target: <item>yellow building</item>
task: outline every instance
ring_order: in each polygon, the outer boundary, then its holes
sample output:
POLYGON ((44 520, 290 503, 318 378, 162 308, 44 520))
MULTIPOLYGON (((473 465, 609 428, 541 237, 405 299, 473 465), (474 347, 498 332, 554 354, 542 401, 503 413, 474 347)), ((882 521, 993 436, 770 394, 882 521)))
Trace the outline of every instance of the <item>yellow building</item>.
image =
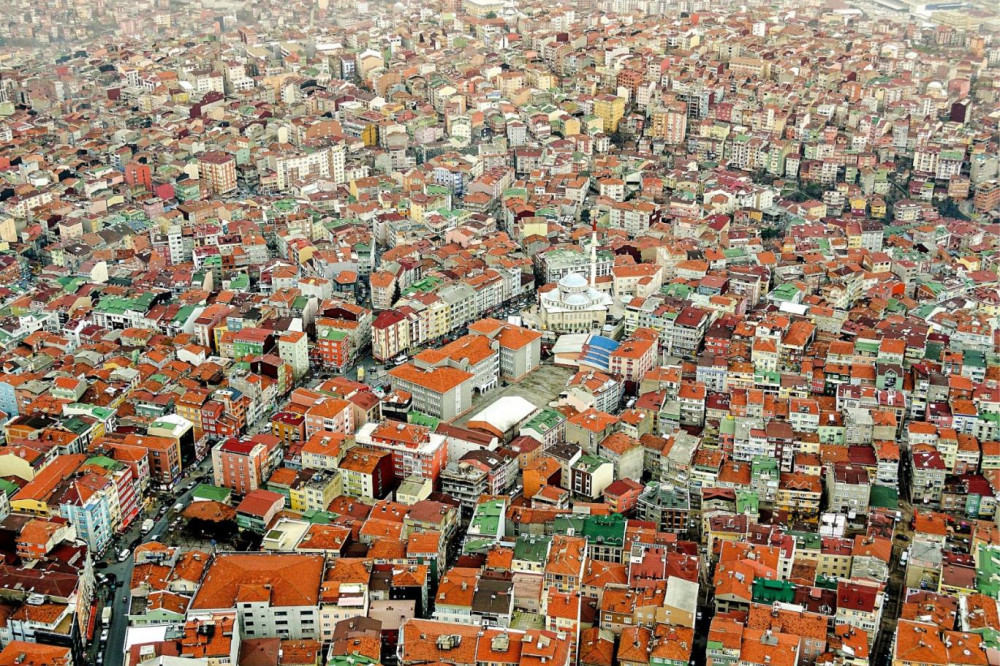
POLYGON ((848 579, 850 575, 853 559, 852 552, 854 543, 849 539, 844 539, 832 537, 823 540, 818 560, 816 573, 817 577, 822 576, 848 579))
POLYGON ((687 107, 683 102, 678 102, 667 107, 654 108, 650 113, 651 119, 651 136, 665 141, 671 145, 677 145, 684 141, 687 130, 687 107))
POLYGON ((882 198, 877 198, 871 202, 870 209, 870 214, 872 218, 884 218, 887 214, 887 207, 885 202, 882 198))
POLYGON ((776 502, 776 508, 783 510, 802 519, 814 519, 818 517, 822 492, 822 484, 819 477, 800 473, 782 473, 780 479, 776 502))
POLYGON ((594 114, 602 120, 605 133, 613 133, 617 131, 620 121, 624 115, 625 109, 625 99, 607 94, 596 97, 594 104, 594 114))
POLYGON ((292 511, 302 512, 311 511, 325 511, 332 501, 343 494, 342 485, 342 476, 339 470, 325 470, 316 473, 308 480, 289 489, 289 504, 292 511))

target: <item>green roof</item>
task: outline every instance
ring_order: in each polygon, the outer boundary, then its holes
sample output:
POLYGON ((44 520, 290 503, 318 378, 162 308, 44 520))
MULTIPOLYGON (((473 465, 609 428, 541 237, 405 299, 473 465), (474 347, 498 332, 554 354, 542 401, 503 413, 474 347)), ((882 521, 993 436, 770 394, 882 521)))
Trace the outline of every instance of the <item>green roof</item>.
POLYGON ((861 351, 869 353, 878 353, 880 345, 880 340, 862 339, 860 338, 855 341, 855 348, 857 351, 861 351))
POLYGON ((522 428, 531 429, 543 434, 555 427, 565 420, 564 415, 555 409, 548 408, 544 408, 531 418, 522 428))
POLYGON ((778 471, 778 460, 772 457, 756 456, 751 462, 751 472, 752 476, 758 476, 763 473, 768 472, 774 472, 778 471))
POLYGON ((210 501, 216 501, 224 504, 229 498, 231 494, 231 489, 218 487, 210 484, 199 484, 192 493, 194 497, 210 501))
POLYGON ((758 513, 760 500, 758 493, 748 490, 739 490, 736 495, 736 501, 737 512, 741 514, 749 512, 754 514, 758 513))
POLYGON ((515 542, 513 559, 531 562, 541 562, 546 559, 551 538, 550 536, 520 535, 515 542))
POLYGON ((800 290, 792 283, 783 283, 771 291, 771 293, 776 299, 785 300, 793 300, 800 290))
POLYGON ((962 358, 963 366, 966 366, 978 368, 984 368, 987 366, 986 355, 982 351, 976 350, 967 350, 963 352, 962 358))
POLYGON ((84 433, 91 428, 92 424, 76 416, 74 416, 63 420, 61 425, 67 430, 75 434, 79 435, 84 433))
POLYGON ((787 581, 776 580, 760 578, 754 578, 752 585, 752 597, 755 602, 762 603, 771 603, 778 601, 789 603, 794 602, 795 590, 796 586, 792 583, 787 581))
POLYGON ((681 299, 685 299, 690 295, 693 290, 689 285, 678 283, 671 283, 661 287, 661 293, 670 296, 681 299))
POLYGON ((624 545, 625 540, 626 518, 620 513, 611 513, 606 515, 593 515, 585 517, 583 528, 583 535, 591 542, 599 545, 619 547, 624 545))
POLYGON ((427 276, 409 286, 402 295, 407 295, 416 292, 431 292, 445 281, 441 278, 436 276, 427 276))
POLYGON ((579 534, 584 530, 584 521, 585 517, 581 514, 563 514, 557 516, 553 521, 552 529, 554 534, 571 534, 569 533, 579 534))
POLYGON ((816 586, 820 588, 835 590, 838 588, 839 583, 839 579, 835 576, 819 575, 816 580, 816 586))
POLYGON ((477 505, 473 516, 469 526, 469 531, 482 535, 497 536, 499 532, 500 521, 504 519, 504 513, 505 503, 501 500, 491 500, 477 505))
POLYGON ((1000 598, 1000 547, 981 544, 978 550, 976 584, 979 592, 995 599, 1000 598))
POLYGON ((124 464, 118 462, 113 459, 102 455, 89 458, 85 463, 87 465, 95 465, 113 471, 124 468, 124 464))
POLYGON ((331 524, 338 517, 336 514, 323 510, 307 510, 300 514, 302 519, 314 524, 331 524))
POLYGON ((179 309, 173 319, 173 322, 178 323, 182 323, 186 321, 192 314, 196 310, 196 306, 192 305, 186 305, 179 308, 179 309))
POLYGON ((898 490, 886 486, 876 485, 871 485, 869 504, 873 508, 885 508, 894 510, 898 510, 899 506, 898 497, 898 490))
POLYGON ((231 279, 229 285, 230 289, 247 289, 250 285, 250 280, 248 275, 244 273, 240 273, 231 279))
POLYGON ((463 554, 482 554, 488 551, 494 544, 494 540, 487 538, 480 538, 474 537, 467 539, 463 546, 463 554))
POLYGON ((98 313, 117 314, 123 314, 131 310, 137 310, 136 303, 130 299, 116 297, 102 298, 95 308, 98 313))
POLYGON ((788 533, 795 539, 797 548, 813 550, 819 550, 821 547, 821 537, 818 533, 789 531, 788 533))
POLYGON ((603 465, 610 462, 598 456, 586 454, 578 459, 576 463, 573 464, 573 468, 581 469, 588 473, 593 473, 603 465))
POLYGON ((330 328, 326 328, 317 338, 325 340, 341 341, 347 338, 348 334, 342 331, 330 328))
POLYGON ((407 414, 407 419, 408 423, 424 426, 429 428, 435 430, 441 421, 434 417, 418 411, 412 411, 407 414))
POLYGON ((349 655, 332 655, 327 663, 327 666, 367 666, 379 663, 377 659, 355 652, 349 655))

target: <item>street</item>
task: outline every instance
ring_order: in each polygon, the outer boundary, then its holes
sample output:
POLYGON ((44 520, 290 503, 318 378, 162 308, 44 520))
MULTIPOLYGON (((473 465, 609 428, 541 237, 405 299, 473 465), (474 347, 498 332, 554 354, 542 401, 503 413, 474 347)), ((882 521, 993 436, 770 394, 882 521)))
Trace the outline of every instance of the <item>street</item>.
MULTIPOLYGON (((121 586, 113 589, 112 618, 107 644, 105 648, 104 663, 110 666, 122 666, 125 660, 124 645, 128 622, 128 614, 131 578, 134 566, 134 552, 123 562, 116 561, 118 552, 129 545, 139 535, 142 515, 133 522, 133 526, 118 539, 116 545, 109 549, 108 557, 113 561, 99 573, 114 573, 121 586)), ((190 489, 173 498, 168 506, 171 507, 154 525, 150 533, 142 537, 142 543, 147 543, 155 538, 160 538, 167 530, 169 522, 177 516, 172 509, 173 504, 178 503, 188 504, 194 489, 190 489)), ((200 463, 189 468, 174 487, 183 488, 192 478, 202 475, 210 467, 211 459, 207 458, 200 463)), ((95 629, 95 634, 102 629, 95 629)))

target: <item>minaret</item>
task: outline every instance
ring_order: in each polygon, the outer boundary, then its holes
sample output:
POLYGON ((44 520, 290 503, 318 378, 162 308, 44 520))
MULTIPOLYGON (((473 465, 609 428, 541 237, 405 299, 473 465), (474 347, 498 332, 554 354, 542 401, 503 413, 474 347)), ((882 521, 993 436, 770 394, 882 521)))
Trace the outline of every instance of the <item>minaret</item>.
POLYGON ((590 285, 592 288, 596 288, 597 267, 597 237, 596 220, 592 220, 592 228, 590 266, 590 285))

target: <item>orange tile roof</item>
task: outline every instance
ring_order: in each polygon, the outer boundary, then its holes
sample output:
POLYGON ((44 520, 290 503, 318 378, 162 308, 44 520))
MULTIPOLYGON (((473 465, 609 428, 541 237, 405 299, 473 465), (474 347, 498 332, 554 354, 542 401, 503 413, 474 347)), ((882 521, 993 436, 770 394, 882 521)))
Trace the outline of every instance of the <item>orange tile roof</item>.
POLYGON ((313 524, 309 527, 295 549, 302 551, 315 551, 320 550, 325 551, 340 552, 351 537, 351 529, 336 525, 313 524))
POLYGON ((401 628, 399 643, 402 649, 402 660, 406 663, 422 663, 473 664, 477 663, 478 633, 483 629, 478 626, 468 626, 455 623, 415 619, 410 619, 401 628), (445 647, 443 642, 440 646, 437 638, 446 635, 460 637, 456 645, 454 641, 450 643, 450 647, 445 647))
POLYGON ((894 656, 894 661, 927 664, 949 664, 949 651, 941 639, 936 625, 920 623, 907 620, 900 620, 897 626, 894 656))
POLYGON ((636 439, 624 433, 613 433, 604 438, 599 444, 599 448, 603 449, 615 454, 622 455, 633 449, 641 446, 640 442, 636 439))
POLYGON ((448 366, 433 368, 429 370, 424 370, 417 367, 412 363, 407 363, 389 370, 388 374, 392 377, 421 387, 437 393, 445 393, 474 377, 472 373, 448 366))
POLYGON ((751 605, 746 625, 747 629, 768 630, 784 633, 825 643, 827 636, 828 618, 822 614, 806 611, 794 611, 756 603, 751 605))
POLYGON ((590 627, 580 632, 579 647, 579 660, 581 664, 587 664, 595 666, 613 666, 615 655, 615 646, 613 641, 602 637, 600 627, 590 627))
POLYGON ((768 664, 772 666, 795 666, 798 660, 800 637, 789 634, 746 628, 744 632, 739 660, 755 664, 768 664), (765 639, 765 635, 770 637, 765 639))
POLYGON ((192 610, 224 609, 233 608, 236 600, 241 594, 241 590, 254 586, 270 586, 270 602, 272 606, 314 606, 318 601, 324 561, 321 555, 310 555, 262 553, 232 553, 218 556, 211 566, 191 605, 192 610))
POLYGON ((694 628, 663 624, 657 624, 654 633, 654 646, 651 651, 650 657, 666 663, 685 663, 690 660, 694 643, 694 628))
POLYGON ((549 550, 548 559, 545 566, 545 573, 557 575, 580 575, 582 571, 582 566, 586 549, 586 538, 558 535, 553 537, 549 550))
POLYGON ((59 455, 50 463, 35 475, 34 479, 24 486, 13 496, 12 500, 29 500, 46 501, 52 494, 60 483, 69 476, 87 460, 88 456, 84 454, 59 455))
POLYGON ((600 432, 617 423, 618 419, 614 416, 592 408, 573 416, 568 419, 570 423, 593 432, 600 432))
POLYGON ((0 653, 0 666, 69 666, 73 663, 73 659, 70 648, 48 645, 40 643, 13 640, 0 653))

